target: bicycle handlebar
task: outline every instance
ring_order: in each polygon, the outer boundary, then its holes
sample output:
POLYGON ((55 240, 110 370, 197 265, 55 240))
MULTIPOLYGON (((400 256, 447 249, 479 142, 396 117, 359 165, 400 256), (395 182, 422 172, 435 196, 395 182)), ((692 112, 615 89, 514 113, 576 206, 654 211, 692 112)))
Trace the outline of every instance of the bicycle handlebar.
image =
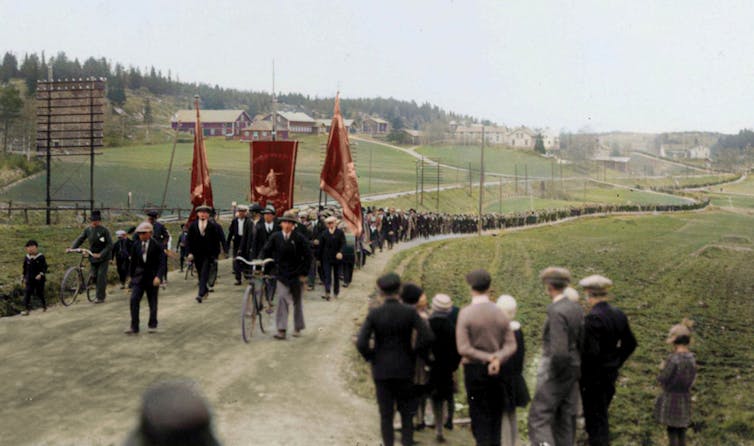
POLYGON ((240 256, 238 256, 233 259, 244 263, 249 266, 255 267, 264 266, 268 264, 269 263, 273 263, 274 259, 270 258, 262 260, 263 259, 257 259, 250 261, 240 256))
POLYGON ((92 256, 93 253, 88 249, 84 248, 78 248, 74 249, 71 249, 66 252, 77 253, 79 253, 85 256, 92 256))

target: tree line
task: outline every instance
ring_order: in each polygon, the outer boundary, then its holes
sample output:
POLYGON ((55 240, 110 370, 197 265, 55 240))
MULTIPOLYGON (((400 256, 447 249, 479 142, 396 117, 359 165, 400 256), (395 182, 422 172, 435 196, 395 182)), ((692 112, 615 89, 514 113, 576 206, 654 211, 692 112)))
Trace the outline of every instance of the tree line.
MULTIPOLYGON (((13 78, 20 78, 26 83, 28 97, 35 94, 37 81, 47 79, 50 67, 55 79, 95 77, 107 77, 107 97, 113 105, 120 106, 126 102, 126 89, 134 90, 145 89, 155 95, 163 96, 167 95, 185 99, 187 108, 193 107, 192 98, 197 93, 201 98, 202 106, 207 109, 241 108, 252 116, 271 110, 272 97, 269 92, 223 88, 218 85, 183 82, 168 69, 167 73, 153 67, 146 69, 111 62, 105 58, 89 57, 82 62, 77 58, 72 59, 61 51, 47 58, 45 53, 25 53, 20 59, 12 52, 6 51, 0 66, 0 84, 6 83, 13 78)), ((391 98, 343 98, 340 104, 345 118, 357 118, 363 115, 373 115, 400 124, 401 128, 419 129, 431 122, 456 120, 475 121, 472 117, 449 112, 429 103, 418 104, 414 101, 408 101, 391 98)), ((278 101, 311 114, 316 118, 331 116, 334 98, 323 98, 297 93, 278 94, 278 101)))

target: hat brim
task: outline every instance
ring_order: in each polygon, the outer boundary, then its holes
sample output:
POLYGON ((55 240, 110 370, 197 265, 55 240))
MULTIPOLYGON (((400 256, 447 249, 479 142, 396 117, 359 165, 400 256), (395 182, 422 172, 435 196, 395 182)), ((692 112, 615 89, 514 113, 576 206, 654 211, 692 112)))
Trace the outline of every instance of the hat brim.
POLYGON ((285 222, 298 223, 298 218, 296 217, 285 216, 278 218, 278 221, 281 222, 285 222))

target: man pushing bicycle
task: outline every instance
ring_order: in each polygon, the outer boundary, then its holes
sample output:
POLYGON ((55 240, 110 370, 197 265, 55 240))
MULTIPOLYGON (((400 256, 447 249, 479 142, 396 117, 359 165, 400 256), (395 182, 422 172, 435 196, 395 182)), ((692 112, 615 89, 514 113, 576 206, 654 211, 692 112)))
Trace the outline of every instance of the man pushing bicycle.
POLYGON ((90 219, 90 224, 65 252, 70 252, 82 245, 85 240, 89 243, 91 254, 89 257, 91 268, 91 276, 95 278, 96 288, 96 299, 94 303, 104 303, 106 297, 107 277, 107 272, 113 244, 109 230, 102 225, 101 220, 101 212, 98 210, 93 210, 90 219))

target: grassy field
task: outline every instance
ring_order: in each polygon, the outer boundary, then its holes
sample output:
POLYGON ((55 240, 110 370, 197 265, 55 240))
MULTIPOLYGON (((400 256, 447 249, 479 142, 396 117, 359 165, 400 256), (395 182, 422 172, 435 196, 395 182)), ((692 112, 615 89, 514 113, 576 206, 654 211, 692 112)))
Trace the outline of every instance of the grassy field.
POLYGON ((722 175, 704 175, 682 176, 671 176, 655 178, 644 178, 640 177, 615 179, 611 180, 611 182, 624 185, 643 188, 686 187, 702 184, 709 184, 728 181, 736 177, 732 174, 726 174, 722 175))
MULTIPOLYGON (((141 207, 148 203, 159 204, 165 183, 172 145, 168 143, 151 145, 122 147, 103 149, 103 154, 97 157, 95 171, 96 201, 112 207, 126 207, 128 191, 133 193, 133 207, 141 207)), ((415 185, 415 172, 414 159, 399 151, 368 142, 360 142, 353 147, 362 194, 391 192, 413 189, 415 185), (371 182, 369 176, 369 165, 370 151, 372 161, 371 182)), ((206 143, 215 200, 218 206, 230 207, 231 201, 245 201, 249 186, 249 144, 210 137, 206 143)), ((297 159, 295 197, 297 202, 317 201, 320 169, 323 156, 321 145, 326 143, 325 135, 301 138, 297 159)), ((64 158, 54 162, 52 191, 55 198, 83 198, 88 196, 89 172, 88 161, 76 158, 64 158)), ((193 146, 192 141, 178 144, 166 202, 168 207, 187 207, 193 146)), ((31 203, 42 203, 45 196, 44 175, 2 192, 0 199, 31 203)))
MULTIPOLYGON (((554 173, 557 178, 560 174, 560 166, 554 165, 553 160, 540 156, 529 150, 519 150, 494 146, 485 148, 485 168, 487 172, 509 175, 516 175, 516 164, 518 168, 518 174, 523 178, 526 166, 527 174, 532 177, 549 177, 554 173)), ((478 171, 480 164, 480 146, 456 146, 444 145, 442 146, 424 146, 416 148, 416 152, 433 159, 440 159, 442 163, 467 169, 471 164, 471 169, 478 171)), ((563 167, 563 176, 572 176, 576 174, 569 165, 563 167)))
MULTIPOLYGON (((754 444, 754 352, 745 340, 754 338, 751 322, 754 315, 750 297, 754 291, 751 278, 754 273, 754 217, 719 211, 655 216, 597 218, 491 237, 436 242, 399 254, 392 266, 401 265, 405 279, 422 284, 430 297, 439 292, 450 294, 461 305, 468 303, 468 292, 462 276, 470 269, 485 267, 493 274, 493 296, 508 292, 519 300, 520 309, 518 318, 523 324, 530 364, 540 343, 540 332, 547 300, 537 277, 538 271, 551 264, 567 266, 577 278, 596 273, 605 274, 615 281, 615 303, 627 313, 639 342, 639 348, 623 369, 614 403, 611 408, 613 433, 616 444, 664 444, 664 430, 652 421, 653 401, 659 390, 655 382, 658 365, 668 352, 663 340, 669 326, 688 316, 697 322, 693 346, 699 365, 699 375, 693 391, 695 401, 693 412, 694 430, 689 433, 691 445, 727 445, 754 444)), ((530 389, 536 383, 530 378, 530 389)))
POLYGON ((743 194, 750 195, 754 197, 754 176, 751 175, 746 177, 743 181, 722 186, 711 188, 716 192, 726 193, 743 194))

